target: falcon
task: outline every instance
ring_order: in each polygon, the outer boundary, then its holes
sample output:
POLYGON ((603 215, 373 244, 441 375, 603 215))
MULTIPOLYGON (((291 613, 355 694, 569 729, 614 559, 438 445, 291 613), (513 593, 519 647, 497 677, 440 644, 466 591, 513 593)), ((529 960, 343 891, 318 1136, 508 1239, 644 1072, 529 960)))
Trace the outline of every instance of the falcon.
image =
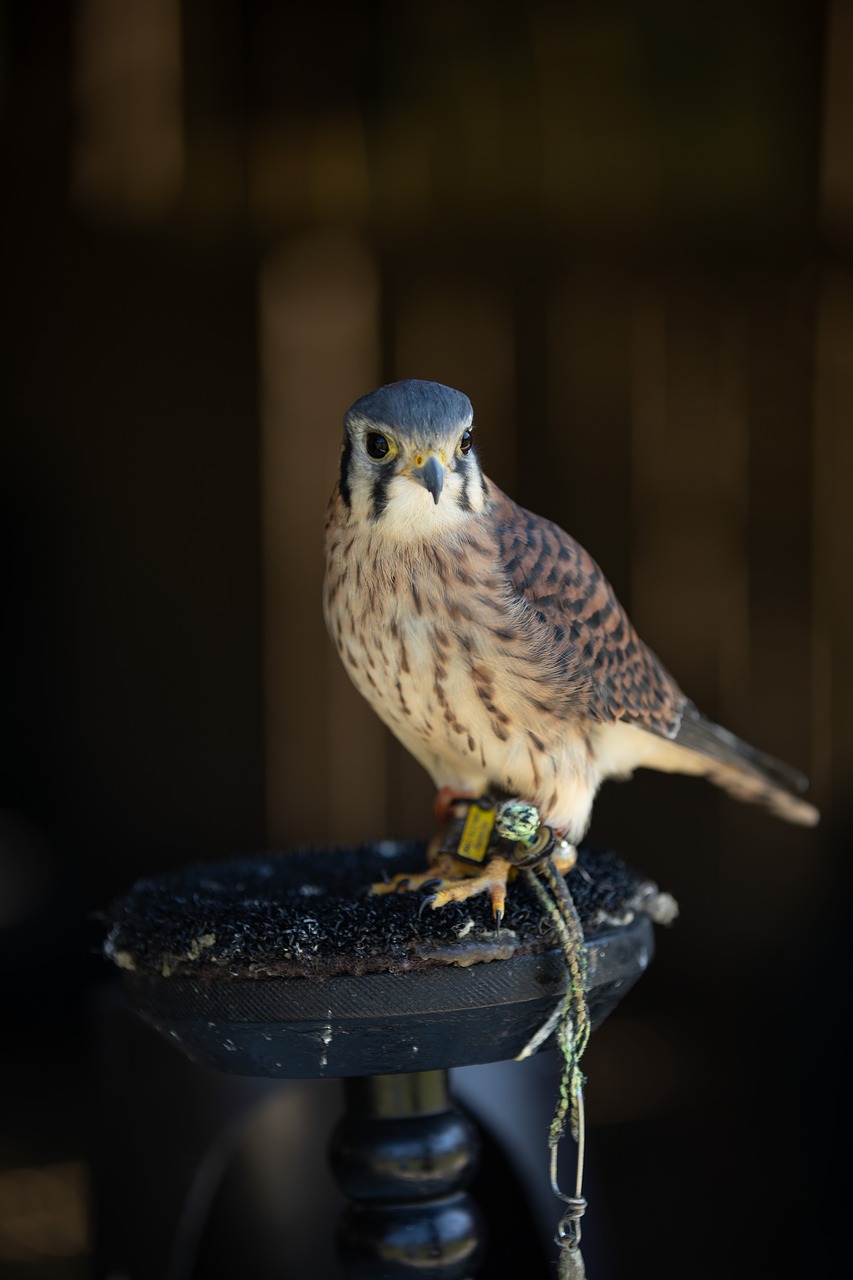
MULTIPOLYGON (((819 814, 800 794, 808 784, 796 771, 740 740, 701 713, 638 635, 596 562, 571 536, 549 520, 521 508, 484 475, 478 458, 471 403, 465 394, 433 381, 405 380, 382 387, 356 401, 345 415, 339 479, 326 516, 324 610, 329 631, 352 681, 383 721, 430 775, 441 796, 519 797, 535 806, 544 822, 573 846, 587 830, 596 793, 604 779, 629 777, 638 766, 706 777, 739 799, 755 801, 788 821, 812 826, 819 814)), ((495 902, 495 870, 487 868, 480 877, 438 895, 433 905, 490 888, 495 902)), ((496 876, 505 883, 506 866, 496 876)))

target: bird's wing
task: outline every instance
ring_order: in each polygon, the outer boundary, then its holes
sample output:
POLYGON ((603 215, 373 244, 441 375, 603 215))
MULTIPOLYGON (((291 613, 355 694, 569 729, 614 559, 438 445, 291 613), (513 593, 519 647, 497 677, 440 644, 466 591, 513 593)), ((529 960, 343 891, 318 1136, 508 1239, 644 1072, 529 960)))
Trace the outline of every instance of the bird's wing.
POLYGON ((557 670, 569 673, 576 687, 582 674, 585 699, 584 713, 594 720, 607 723, 623 720, 670 740, 678 734, 686 699, 675 681, 638 636, 609 583, 591 556, 571 536, 550 521, 524 510, 492 485, 490 509, 501 561, 514 592, 529 606, 539 645, 545 638, 557 670))
POLYGON ((635 762, 675 772, 701 772, 738 797, 761 803, 788 820, 809 825, 817 821, 817 810, 798 796, 808 784, 800 773, 751 746, 704 716, 684 694, 653 652, 642 642, 594 559, 572 538, 552 522, 528 512, 491 485, 491 512, 501 562, 514 592, 528 607, 536 644, 550 651, 553 691, 558 703, 563 681, 569 683, 575 697, 582 690, 581 713, 603 724, 619 723, 635 727, 668 742, 654 749, 642 748, 635 762))

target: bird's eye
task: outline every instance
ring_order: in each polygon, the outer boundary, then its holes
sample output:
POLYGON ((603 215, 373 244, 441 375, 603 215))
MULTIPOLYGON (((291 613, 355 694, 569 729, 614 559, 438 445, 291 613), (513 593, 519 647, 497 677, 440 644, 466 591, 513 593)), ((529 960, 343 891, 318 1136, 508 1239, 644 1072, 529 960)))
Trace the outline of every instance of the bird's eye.
POLYGON ((366 447, 368 455, 375 460, 380 460, 386 458, 391 451, 391 446, 387 437, 381 433, 371 432, 366 436, 366 447))
POLYGON ((459 453, 464 456, 469 453, 473 443, 473 429, 466 429, 462 434, 458 446, 459 453))

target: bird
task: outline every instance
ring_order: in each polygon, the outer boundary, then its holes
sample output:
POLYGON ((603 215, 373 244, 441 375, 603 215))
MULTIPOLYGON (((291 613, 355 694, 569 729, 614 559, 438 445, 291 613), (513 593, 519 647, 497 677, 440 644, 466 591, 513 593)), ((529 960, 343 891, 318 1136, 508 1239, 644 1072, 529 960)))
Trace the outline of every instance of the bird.
MULTIPOLYGON (((744 742, 700 712, 636 631, 594 558, 557 524, 518 505, 484 474, 479 458, 472 405, 466 394, 434 381, 409 379, 390 383, 356 400, 345 414, 339 476, 326 512, 323 604, 327 627, 352 682, 395 736, 426 770, 442 797, 517 797, 535 806, 544 821, 572 850, 588 830, 595 796, 605 779, 625 779, 640 767, 705 777, 737 798, 758 803, 785 820, 809 826, 818 821, 818 811, 801 795, 808 783, 799 772, 744 742)), ((434 895, 434 906, 489 889, 497 916, 503 905, 508 867, 500 865, 434 895)))

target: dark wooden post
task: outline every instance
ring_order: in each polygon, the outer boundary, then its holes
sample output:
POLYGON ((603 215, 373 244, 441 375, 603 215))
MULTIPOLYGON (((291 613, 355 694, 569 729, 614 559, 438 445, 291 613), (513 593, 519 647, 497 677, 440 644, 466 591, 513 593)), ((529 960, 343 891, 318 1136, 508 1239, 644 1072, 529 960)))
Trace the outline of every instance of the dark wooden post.
POLYGON ((482 1216, 465 1189, 476 1169, 480 1142, 474 1125, 451 1101, 446 1070, 433 1070, 406 1074, 358 1077, 345 1081, 346 1110, 333 1135, 330 1146, 330 1163, 337 1183, 352 1202, 341 1218, 337 1238, 339 1253, 350 1276, 357 1280, 407 1280, 427 1276, 439 1280, 462 1280, 476 1273, 483 1250, 482 1216))

